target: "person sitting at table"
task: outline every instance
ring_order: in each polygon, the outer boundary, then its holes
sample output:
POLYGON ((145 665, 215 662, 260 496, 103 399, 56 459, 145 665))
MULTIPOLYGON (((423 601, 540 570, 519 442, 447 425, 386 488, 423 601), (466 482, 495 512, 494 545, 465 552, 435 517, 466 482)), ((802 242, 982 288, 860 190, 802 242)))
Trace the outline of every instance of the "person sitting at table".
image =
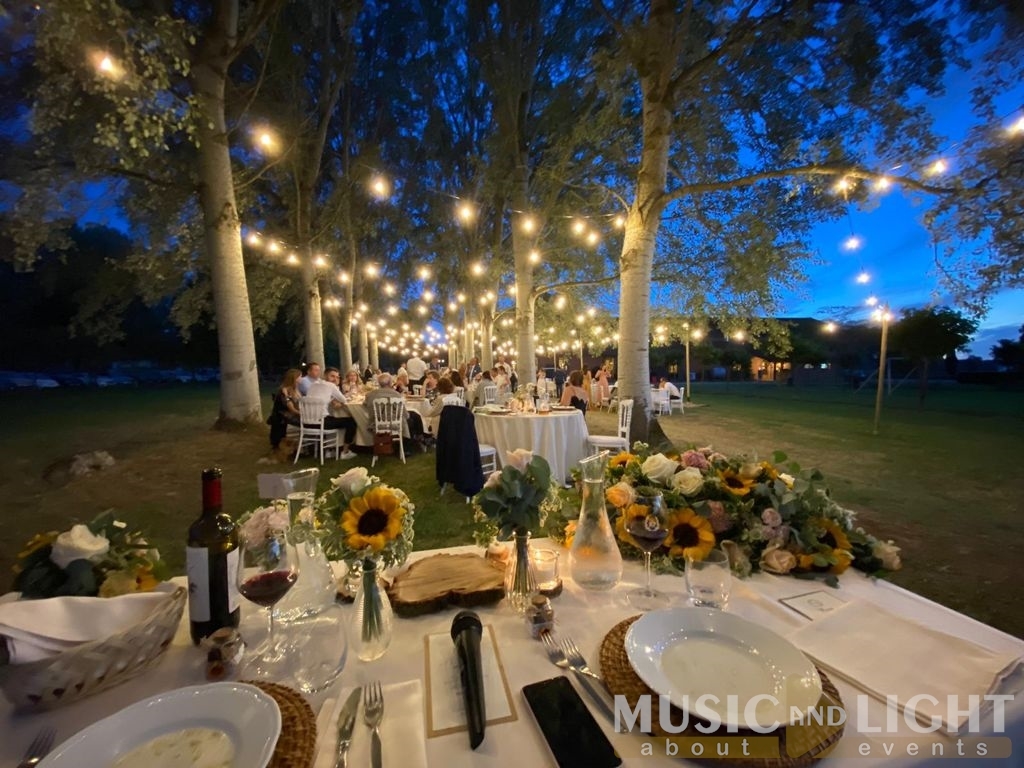
POLYGON ((437 387, 439 379, 439 375, 436 371, 430 370, 425 375, 423 382, 423 395, 432 402, 437 392, 437 387))
POLYGON ((589 403, 589 392, 583 387, 584 381, 583 371, 575 370, 570 375, 568 381, 564 387, 559 405, 566 406, 571 406, 577 408, 585 414, 589 403))
POLYGON ((670 401, 678 401, 682 399, 681 391, 672 383, 668 381, 664 376, 660 378, 659 388, 668 391, 670 401))
POLYGON ((485 405, 485 387, 493 384, 490 371, 485 371, 480 374, 480 378, 474 386, 471 398, 466 398, 471 407, 477 407, 485 405))
POLYGON ((340 408, 346 404, 347 400, 338 386, 340 379, 340 371, 333 367, 328 367, 325 371, 325 377, 311 384, 306 397, 325 402, 326 408, 324 422, 324 429, 339 429, 344 430, 343 443, 337 458, 344 460, 355 458, 356 455, 350 448, 355 438, 357 427, 355 420, 350 416, 335 416, 330 412, 340 408))
POLYGON ((341 389, 346 398, 361 397, 363 390, 363 384, 360 377, 359 369, 353 368, 346 373, 341 389))
POLYGON ((321 380, 321 367, 319 363, 313 362, 307 364, 307 374, 298 379, 297 385, 297 389, 301 396, 306 396, 311 385, 315 382, 321 380))
POLYGON ((287 426, 292 425, 298 426, 300 413, 298 406, 300 396, 296 385, 300 375, 300 370, 292 368, 286 371, 279 388, 274 394, 272 410, 267 422, 270 426, 270 442, 272 451, 280 458, 284 458, 283 454, 290 453, 286 450, 282 451, 281 444, 287 433, 287 426))
POLYGON ((466 386, 464 377, 460 370, 451 370, 448 377, 449 377, 454 387, 462 387, 464 390, 466 386))
MULTIPOLYGON (((377 378, 378 388, 367 394, 364 402, 368 415, 373 419, 374 409, 375 400, 401 397, 394 386, 394 378, 388 373, 381 373, 377 378)), ((422 417, 418 413, 405 408, 406 422, 411 440, 420 445, 425 451, 424 440, 424 433, 422 417)))
POLYGON ((405 395, 412 394, 408 373, 404 373, 400 370, 394 377, 394 389, 399 393, 405 395))

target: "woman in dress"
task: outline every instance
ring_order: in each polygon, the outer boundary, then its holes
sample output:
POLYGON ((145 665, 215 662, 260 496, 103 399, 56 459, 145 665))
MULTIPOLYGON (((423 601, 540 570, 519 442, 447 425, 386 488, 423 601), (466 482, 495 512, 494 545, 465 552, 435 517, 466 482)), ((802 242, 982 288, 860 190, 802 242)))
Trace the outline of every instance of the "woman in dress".
POLYGON ((602 406, 607 404, 611 401, 609 374, 607 365, 602 365, 598 370, 595 377, 597 388, 597 405, 602 406))
POLYGON ((562 396, 560 401, 560 405, 576 407, 585 414, 589 403, 589 393, 584 387, 584 377, 582 371, 576 370, 570 374, 568 382, 563 388, 562 396))
POLYGON ((362 396, 363 386, 358 369, 353 368, 348 371, 342 384, 341 389, 346 398, 362 396))
POLYGON ((300 395, 297 389, 297 382, 302 373, 297 369, 288 369, 285 374, 278 390, 274 396, 272 411, 268 420, 270 427, 270 443, 273 451, 278 452, 281 444, 287 432, 287 428, 289 424, 298 426, 300 414, 298 404, 300 395))

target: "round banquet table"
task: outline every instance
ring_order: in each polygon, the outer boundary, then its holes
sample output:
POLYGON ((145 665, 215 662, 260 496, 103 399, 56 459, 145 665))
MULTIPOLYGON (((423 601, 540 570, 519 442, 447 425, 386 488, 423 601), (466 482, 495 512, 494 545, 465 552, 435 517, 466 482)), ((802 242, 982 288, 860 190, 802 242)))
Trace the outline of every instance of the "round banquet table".
POLYGON ((586 445, 589 434, 583 413, 574 407, 571 411, 553 411, 546 415, 530 413, 526 414, 513 413, 500 415, 481 413, 475 414, 476 433, 480 442, 496 446, 499 465, 503 463, 506 451, 526 449, 544 457, 551 466, 552 476, 556 481, 565 482, 569 477, 569 473, 586 455, 586 445))

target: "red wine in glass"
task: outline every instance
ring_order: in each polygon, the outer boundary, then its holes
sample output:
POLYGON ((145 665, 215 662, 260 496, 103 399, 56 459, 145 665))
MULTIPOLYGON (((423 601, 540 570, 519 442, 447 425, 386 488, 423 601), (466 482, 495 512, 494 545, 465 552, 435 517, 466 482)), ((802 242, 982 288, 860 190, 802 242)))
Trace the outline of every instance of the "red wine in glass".
POLYGON ((668 531, 654 515, 648 515, 643 517, 639 516, 632 518, 627 524, 626 529, 634 539, 641 550, 647 553, 651 553, 658 549, 668 536, 668 531))
POLYGON ((263 607, 270 607, 274 605, 287 593, 297 580, 299 574, 293 570, 284 570, 261 573, 244 580, 239 586, 240 593, 248 600, 263 607))

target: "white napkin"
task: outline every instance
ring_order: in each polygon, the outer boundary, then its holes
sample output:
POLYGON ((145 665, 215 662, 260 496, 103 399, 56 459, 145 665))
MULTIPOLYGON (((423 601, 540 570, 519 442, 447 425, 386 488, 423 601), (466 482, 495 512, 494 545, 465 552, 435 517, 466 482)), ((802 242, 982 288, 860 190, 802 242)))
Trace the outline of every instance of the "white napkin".
POLYGON ((148 617, 169 595, 165 589, 146 593, 136 593, 110 598, 66 596, 35 600, 16 600, 0 604, 0 636, 6 640, 11 664, 24 664, 51 657, 82 644, 115 635, 148 617))
MULTIPOLYGON (((380 730, 383 767, 427 768, 425 740, 423 693, 421 682, 417 679, 395 684, 383 685, 384 714, 380 730)), ((336 759, 338 718, 351 690, 347 687, 338 698, 325 701, 321 709, 317 724, 317 753, 313 768, 334 768, 336 759)), ((370 765, 371 735, 363 720, 364 708, 361 701, 348 755, 348 766, 370 765)))
POLYGON ((1013 653, 998 653, 888 612, 873 604, 857 599, 790 633, 789 639, 829 671, 843 677, 873 696, 884 701, 886 695, 897 695, 901 710, 914 695, 929 694, 939 701, 937 705, 918 698, 915 708, 918 718, 926 722, 937 716, 950 729, 956 730, 969 718, 961 714, 956 722, 948 722, 948 695, 958 695, 957 709, 966 710, 969 706, 967 696, 994 693, 1001 683, 1013 677, 1013 669, 1022 662, 1013 653))

